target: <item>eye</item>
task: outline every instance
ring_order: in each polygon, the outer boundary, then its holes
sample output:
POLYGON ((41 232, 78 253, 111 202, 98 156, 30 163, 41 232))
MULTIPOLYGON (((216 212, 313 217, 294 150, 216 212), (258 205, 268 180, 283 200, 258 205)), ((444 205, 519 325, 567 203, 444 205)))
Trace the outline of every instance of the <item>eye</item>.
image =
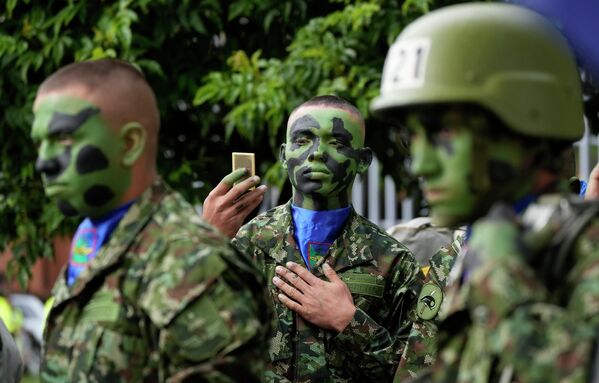
POLYGON ((55 142, 63 146, 72 146, 74 142, 73 137, 69 134, 63 133, 59 133, 61 134, 56 135, 54 139, 55 142))
POLYGON ((300 146, 309 144, 311 142, 305 137, 299 137, 294 140, 294 143, 300 146))

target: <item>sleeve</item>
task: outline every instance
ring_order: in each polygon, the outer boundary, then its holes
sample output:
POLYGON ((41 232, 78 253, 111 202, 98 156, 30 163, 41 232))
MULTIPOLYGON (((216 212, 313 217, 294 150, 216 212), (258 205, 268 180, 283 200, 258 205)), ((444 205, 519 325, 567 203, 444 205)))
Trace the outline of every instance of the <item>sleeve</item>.
POLYGON ((354 316, 348 326, 340 333, 334 339, 337 344, 349 357, 355 369, 359 370, 362 375, 373 381, 381 382, 390 381, 396 369, 407 340, 415 313, 417 293, 423 280, 423 276, 411 253, 403 248, 392 265, 383 299, 387 303, 383 312, 370 315, 358 307, 354 316))
POLYGON ((141 299, 141 304, 154 325, 160 375, 158 381, 175 382, 192 381, 203 382, 260 382, 266 362, 271 309, 260 277, 250 262, 236 262, 236 258, 243 257, 226 244, 206 243, 199 247, 191 241, 183 239, 172 243, 168 251, 170 256, 164 259, 148 285, 141 299))
MULTIPOLYGON (((453 242, 437 250, 429 260, 429 269, 424 283, 433 285, 441 295, 442 300, 437 299, 433 300, 429 299, 434 296, 426 293, 425 297, 429 298, 427 307, 422 308, 429 308, 427 317, 435 315, 429 319, 421 318, 416 311, 412 311, 413 322, 399 366, 395 375, 394 382, 404 382, 417 376, 432 366, 435 361, 438 347, 438 324, 441 306, 446 299, 447 290, 446 286, 450 272, 461 250, 463 242, 463 237, 459 235, 453 242)), ((419 302, 422 298, 424 304, 424 297, 419 295, 419 302)))
POLYGON ((559 284, 547 286, 526 261, 527 252, 518 236, 519 232, 511 222, 503 220, 486 220, 474 226, 470 246, 481 259, 481 265, 472 273, 469 300, 470 315, 489 330, 499 331, 503 336, 493 341, 492 346, 502 351, 502 362, 499 367, 505 371, 512 371, 519 380, 552 382, 563 381, 581 382, 590 381, 589 371, 598 334, 599 292, 599 223, 596 218, 579 236, 569 254, 572 267, 565 270, 559 284))

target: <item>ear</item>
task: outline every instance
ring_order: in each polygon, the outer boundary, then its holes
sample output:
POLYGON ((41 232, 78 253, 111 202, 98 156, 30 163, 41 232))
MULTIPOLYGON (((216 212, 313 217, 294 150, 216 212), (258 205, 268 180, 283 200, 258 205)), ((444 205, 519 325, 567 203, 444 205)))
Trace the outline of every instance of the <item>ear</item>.
POLYGON ((358 174, 362 174, 366 172, 369 167, 371 163, 373 158, 373 154, 372 150, 368 147, 363 147, 365 148, 360 149, 359 156, 358 170, 358 174))
POLYGON ((136 122, 131 122, 121 127, 119 135, 125 144, 125 149, 123 157, 121 161, 123 166, 129 167, 133 166, 143 153, 146 145, 146 137, 147 139, 146 131, 142 125, 136 122))
POLYGON ((286 171, 287 169, 287 162, 285 154, 286 144, 281 144, 279 151, 279 161, 281 162, 282 166, 286 171))

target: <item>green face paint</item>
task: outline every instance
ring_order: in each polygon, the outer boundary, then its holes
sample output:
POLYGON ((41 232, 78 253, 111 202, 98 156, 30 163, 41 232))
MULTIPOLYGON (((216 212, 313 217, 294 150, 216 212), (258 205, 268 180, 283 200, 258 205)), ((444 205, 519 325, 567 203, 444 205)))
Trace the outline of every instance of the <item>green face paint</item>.
POLYGON ((293 186, 294 204, 304 208, 316 210, 325 210, 349 206, 351 189, 355 176, 360 172, 365 171, 370 161, 370 150, 363 147, 362 129, 356 116, 345 110, 324 105, 304 107, 297 111, 291 124, 288 128, 286 144, 282 148, 283 154, 290 180, 293 186))
POLYGON ((38 146, 38 157, 35 168, 41 173, 46 195, 55 200, 63 213, 67 215, 82 215, 92 217, 99 217, 118 207, 131 182, 131 170, 121 164, 121 158, 125 148, 125 142, 108 125, 103 119, 99 108, 85 100, 69 95, 58 93, 41 98, 35 110, 31 137, 38 146))
POLYGON ((455 226, 470 222, 486 211, 491 204, 501 199, 514 200, 522 194, 514 185, 520 183, 521 186, 530 182, 521 177, 526 173, 521 171, 525 156, 523 148, 512 140, 505 138, 490 138, 484 133, 488 123, 482 115, 469 116, 457 110, 447 109, 436 118, 425 112, 413 112, 408 115, 406 123, 412 135, 410 147, 412 162, 411 168, 413 173, 422 178, 424 195, 431 207, 431 215, 435 223, 442 226, 455 226))

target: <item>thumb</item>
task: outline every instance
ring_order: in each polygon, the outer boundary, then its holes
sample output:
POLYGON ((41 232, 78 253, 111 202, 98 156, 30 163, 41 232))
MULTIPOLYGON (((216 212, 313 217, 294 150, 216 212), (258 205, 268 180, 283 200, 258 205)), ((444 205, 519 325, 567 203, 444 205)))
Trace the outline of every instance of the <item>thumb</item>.
POLYGON ((335 271, 328 263, 324 263, 323 266, 323 270, 325 275, 330 282, 335 282, 340 281, 340 279, 335 271))

